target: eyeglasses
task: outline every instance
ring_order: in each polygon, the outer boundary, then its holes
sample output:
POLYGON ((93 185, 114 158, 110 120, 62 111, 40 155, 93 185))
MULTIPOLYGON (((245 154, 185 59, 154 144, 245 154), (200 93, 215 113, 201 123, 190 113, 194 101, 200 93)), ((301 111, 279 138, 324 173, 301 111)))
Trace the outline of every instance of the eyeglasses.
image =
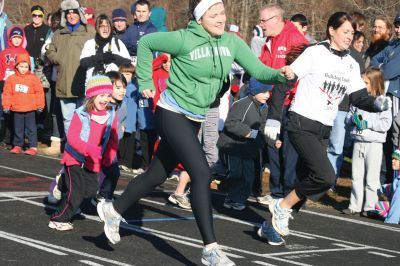
POLYGON ((264 24, 276 17, 278 16, 275 16, 277 15, 273 16, 267 19, 260 19, 259 22, 260 24, 264 24))
POLYGON ((39 17, 39 18, 43 18, 43 15, 41 14, 32 14, 32 18, 39 17))

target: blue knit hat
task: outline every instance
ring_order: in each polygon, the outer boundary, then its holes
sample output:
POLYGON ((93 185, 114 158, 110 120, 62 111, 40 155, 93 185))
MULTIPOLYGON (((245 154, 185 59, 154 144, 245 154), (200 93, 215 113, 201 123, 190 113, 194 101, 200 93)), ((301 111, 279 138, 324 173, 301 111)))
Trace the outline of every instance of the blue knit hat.
POLYGON ((113 22, 116 21, 120 20, 127 21, 127 16, 126 11, 121 8, 117 8, 119 9, 114 9, 112 12, 112 20, 113 22))
POLYGON ((255 95, 261 93, 262 93, 273 90, 272 89, 272 85, 266 84, 260 82, 254 78, 251 78, 249 84, 249 90, 250 94, 255 95))

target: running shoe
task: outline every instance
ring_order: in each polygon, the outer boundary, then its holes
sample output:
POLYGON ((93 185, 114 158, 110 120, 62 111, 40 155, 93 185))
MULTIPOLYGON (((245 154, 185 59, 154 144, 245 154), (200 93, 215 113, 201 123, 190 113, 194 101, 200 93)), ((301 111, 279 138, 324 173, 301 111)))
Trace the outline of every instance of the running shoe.
POLYGON ((235 264, 234 262, 229 259, 225 253, 221 249, 219 245, 215 245, 215 246, 208 250, 204 247, 202 254, 202 258, 201 260, 203 265, 216 266, 234 266, 235 264))
POLYGON ((240 211, 244 210, 246 207, 246 205, 242 203, 235 202, 229 199, 225 199, 223 206, 226 208, 231 209, 237 210, 240 211))
POLYGON ((272 196, 268 194, 267 195, 259 197, 257 197, 257 202, 264 205, 268 205, 272 202, 274 198, 272 198, 272 196))
POLYGON ((274 199, 269 205, 269 209, 272 215, 272 224, 274 228, 280 235, 285 236, 289 235, 289 219, 293 219, 292 214, 291 216, 292 210, 293 209, 283 208, 279 206, 282 200, 283 199, 274 199))
POLYGON ((54 229, 60 231, 65 231, 72 230, 73 228, 73 224, 68 222, 63 222, 49 221, 48 227, 52 229, 54 229))
POLYGON ((260 238, 267 240, 268 244, 275 246, 284 245, 285 243, 284 239, 281 237, 279 233, 275 230, 271 224, 266 221, 264 221, 261 226, 258 230, 257 233, 260 238))
POLYGON ((120 222, 123 221, 125 222, 121 215, 120 215, 115 211, 113 207, 112 202, 100 201, 97 205, 97 211, 100 218, 105 224, 104 225, 104 231, 107 237, 112 244, 117 244, 120 240, 119 230, 120 222))
POLYGON ((168 201, 169 201, 174 204, 179 206, 180 207, 184 209, 191 209, 191 205, 189 200, 186 194, 187 193, 185 193, 181 195, 174 193, 169 196, 168 201))

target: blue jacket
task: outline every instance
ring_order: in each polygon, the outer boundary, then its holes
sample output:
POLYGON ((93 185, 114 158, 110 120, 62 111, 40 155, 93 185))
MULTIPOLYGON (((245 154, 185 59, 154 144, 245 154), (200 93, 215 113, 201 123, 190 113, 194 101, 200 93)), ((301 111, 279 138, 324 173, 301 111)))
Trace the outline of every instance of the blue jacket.
POLYGON ((394 224, 399 224, 400 222, 400 178, 399 173, 398 171, 394 171, 395 173, 394 180, 392 185, 394 192, 390 203, 390 207, 389 212, 385 220, 385 223, 394 224))
POLYGON ((154 121, 153 104, 153 100, 144 98, 141 96, 139 96, 138 101, 138 128, 142 130, 156 129, 155 128, 154 121))
POLYGON ((132 83, 129 83, 126 89, 126 95, 124 99, 124 101, 126 104, 127 108, 127 112, 126 125, 125 132, 129 133, 136 132, 137 130, 136 123, 137 125, 138 105, 138 90, 136 86, 131 82, 132 83))
POLYGON ((134 22, 126 31, 124 35, 120 37, 120 39, 125 45, 128 50, 130 55, 133 56, 137 56, 137 48, 140 38, 145 35, 150 33, 157 32, 157 28, 149 21, 145 21, 147 22, 134 22))
POLYGON ((110 105, 113 109, 117 111, 118 119, 118 140, 121 140, 123 136, 124 130, 123 132, 123 128, 126 128, 127 111, 127 107, 126 102, 122 101, 120 104, 112 103, 110 103, 110 105))
MULTIPOLYGON (((90 117, 89 113, 85 111, 86 106, 84 105, 80 107, 75 111, 79 117, 82 123, 82 129, 80 133, 80 137, 83 141, 87 142, 89 138, 90 132, 90 117)), ((105 150, 111 134, 111 129, 113 121, 115 116, 115 112, 114 108, 112 109, 107 111, 110 115, 110 119, 108 119, 107 124, 107 125, 102 141, 102 154, 103 154, 105 150)), ((65 150, 83 164, 85 161, 85 155, 80 153, 77 151, 71 146, 67 142, 65 145, 65 150)))
POLYGON ((371 62, 371 66, 378 67, 382 70, 384 74, 385 80, 389 81, 389 85, 387 93, 391 94, 396 97, 400 98, 400 39, 397 39, 390 42, 387 47, 372 58, 371 62))

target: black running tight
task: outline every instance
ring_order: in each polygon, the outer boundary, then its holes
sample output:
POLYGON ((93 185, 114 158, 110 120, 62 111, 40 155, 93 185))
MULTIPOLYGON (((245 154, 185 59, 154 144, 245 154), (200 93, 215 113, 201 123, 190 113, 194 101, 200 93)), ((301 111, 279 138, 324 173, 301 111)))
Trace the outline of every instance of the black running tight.
POLYGON ((200 123, 189 120, 184 115, 172 112, 162 108, 157 107, 155 115, 157 131, 161 138, 161 141, 148 170, 143 174, 138 176, 130 182, 124 192, 114 203, 114 207, 120 215, 141 198, 152 192, 155 187, 163 183, 172 170, 176 167, 177 163, 181 163, 189 174, 191 179, 191 204, 194 215, 205 245, 216 242, 213 227, 211 200, 211 196, 209 187, 210 183, 210 173, 208 164, 202 148, 197 137, 198 132, 200 127, 200 123))

